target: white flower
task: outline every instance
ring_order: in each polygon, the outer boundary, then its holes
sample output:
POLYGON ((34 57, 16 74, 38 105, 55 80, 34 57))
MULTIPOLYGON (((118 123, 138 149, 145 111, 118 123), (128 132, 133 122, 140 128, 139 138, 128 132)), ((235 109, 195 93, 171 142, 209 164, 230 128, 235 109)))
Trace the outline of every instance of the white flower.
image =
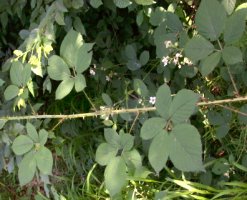
POLYGON ((150 97, 149 99, 149 103, 153 105, 154 105, 156 101, 156 97, 150 97))
POLYGON ((104 77, 106 78, 106 81, 110 81, 110 77, 108 76, 104 77))
POLYGON ((185 56, 183 62, 186 64, 190 65, 194 64, 186 57, 185 56))
POLYGON ((90 71, 89 71, 92 76, 95 76, 96 72, 95 73, 94 69, 90 68, 90 71))
POLYGON ((178 58, 179 57, 174 57, 173 62, 176 66, 179 62, 178 59, 178 58))
POLYGON ((169 39, 168 41, 165 41, 164 43, 166 47, 167 48, 171 47, 172 43, 169 39))
POLYGON ((169 56, 164 57, 162 59, 162 63, 165 65, 163 66, 167 66, 167 65, 169 61, 169 56))
POLYGON ((182 57, 182 54, 180 53, 176 53, 175 57, 177 58, 182 57))

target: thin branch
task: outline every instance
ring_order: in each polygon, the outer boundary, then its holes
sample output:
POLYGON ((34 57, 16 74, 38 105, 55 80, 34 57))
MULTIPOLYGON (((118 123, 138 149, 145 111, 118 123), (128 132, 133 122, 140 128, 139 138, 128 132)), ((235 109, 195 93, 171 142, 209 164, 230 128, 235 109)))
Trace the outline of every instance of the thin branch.
POLYGON ((239 114, 245 116, 247 116, 247 113, 245 113, 235 109, 228 106, 223 105, 219 104, 216 104, 216 106, 219 106, 226 109, 239 114))
POLYGON ((140 113, 138 112, 136 115, 136 116, 133 122, 129 131, 129 135, 130 134, 134 127, 134 125, 135 125, 140 113))
MULTIPOLYGON (((234 89, 237 96, 239 96, 239 92, 237 88, 236 83, 234 80, 233 76, 228 65, 226 63, 226 67, 229 75, 234 89)), ((219 40, 217 40, 219 46, 221 51, 223 50, 223 48, 219 40)))
MULTIPOLYGON (((19 120, 41 119, 65 119, 63 120, 70 119, 81 118, 83 119, 87 117, 95 117, 105 115, 116 115, 122 113, 141 113, 151 111, 156 111, 156 107, 145 107, 141 108, 123 109, 116 110, 114 109, 108 109, 87 113, 74 114, 66 115, 38 115, 18 116, 8 116, 0 117, 0 120, 8 121, 19 120)), ((198 101, 197 106, 208 106, 221 104, 237 102, 247 101, 247 96, 245 97, 240 97, 232 99, 219 100, 203 102, 199 102, 198 101)))

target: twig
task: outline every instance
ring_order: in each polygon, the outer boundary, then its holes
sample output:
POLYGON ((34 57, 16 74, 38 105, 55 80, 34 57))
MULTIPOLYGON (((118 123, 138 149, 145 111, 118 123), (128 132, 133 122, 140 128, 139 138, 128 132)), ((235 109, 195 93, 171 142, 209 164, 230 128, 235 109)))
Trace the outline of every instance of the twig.
POLYGON ((242 112, 233 108, 219 104, 216 104, 216 106, 220 106, 221 107, 229 110, 236 113, 240 114, 244 116, 247 116, 247 113, 242 112))
MULTIPOLYGON (((111 109, 101 110, 93 112, 87 113, 74 114, 64 115, 38 115, 18 116, 8 116, 0 117, 0 120, 10 121, 17 120, 21 120, 40 119, 63 119, 65 120, 70 119, 81 118, 83 119, 87 117, 95 117, 103 115, 116 115, 122 113, 139 113, 151 111, 156 111, 156 107, 144 107, 142 108, 122 109, 117 110, 115 109, 111 109)), ((247 96, 245 97, 240 97, 231 99, 219 100, 203 102, 199 102, 195 105, 200 106, 208 106, 221 104, 237 102, 247 101, 247 96)))
POLYGON ((129 131, 129 135, 133 129, 136 122, 138 118, 140 113, 138 112, 136 115, 136 116, 133 122, 129 131))

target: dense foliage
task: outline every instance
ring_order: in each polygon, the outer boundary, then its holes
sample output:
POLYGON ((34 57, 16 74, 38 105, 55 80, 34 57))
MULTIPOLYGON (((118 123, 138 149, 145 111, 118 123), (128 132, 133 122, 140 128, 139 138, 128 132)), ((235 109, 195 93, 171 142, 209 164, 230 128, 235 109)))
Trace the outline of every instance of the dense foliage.
POLYGON ((8 1, 0 0, 0 59, 1 64, 0 81, 1 92, 0 109, 0 199, 129 199, 247 199, 247 105, 247 34, 246 30, 247 4, 239 0, 188 0, 184 1, 124 0, 12 0, 8 1))

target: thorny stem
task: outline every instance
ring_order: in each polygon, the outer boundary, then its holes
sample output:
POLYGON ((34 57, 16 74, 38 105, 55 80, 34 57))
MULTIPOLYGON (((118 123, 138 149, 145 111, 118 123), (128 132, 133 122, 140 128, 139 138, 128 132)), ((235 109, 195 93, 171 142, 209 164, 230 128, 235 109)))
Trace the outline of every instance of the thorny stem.
MULTIPOLYGON (((115 110, 117 109, 111 109, 101 110, 93 112, 87 113, 74 114, 64 115, 38 115, 18 116, 8 116, 0 117, 0 120, 6 121, 21 120, 40 119, 65 119, 63 120, 70 119, 81 118, 83 119, 87 117, 95 117, 103 115, 114 115, 122 113, 138 113, 152 111, 156 111, 156 107, 145 107, 141 108, 123 109, 115 110)), ((243 97, 239 97, 231 99, 218 100, 212 101, 203 102, 199 102, 195 105, 200 106, 206 106, 217 105, 227 103, 239 102, 243 101, 247 101, 247 96, 243 97)))

